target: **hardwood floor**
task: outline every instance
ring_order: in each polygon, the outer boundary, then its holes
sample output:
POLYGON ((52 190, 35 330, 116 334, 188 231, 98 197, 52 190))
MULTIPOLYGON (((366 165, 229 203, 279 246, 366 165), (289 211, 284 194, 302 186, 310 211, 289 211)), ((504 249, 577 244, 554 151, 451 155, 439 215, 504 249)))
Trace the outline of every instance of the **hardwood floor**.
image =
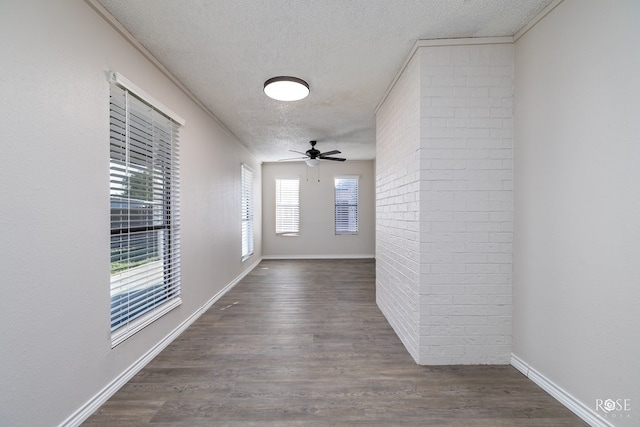
POLYGON ((375 304, 375 265, 373 260, 265 260, 141 371, 85 422, 85 426, 350 426, 436 426, 494 427, 583 426, 587 425, 511 366, 446 366, 432 367, 416 365, 375 304))

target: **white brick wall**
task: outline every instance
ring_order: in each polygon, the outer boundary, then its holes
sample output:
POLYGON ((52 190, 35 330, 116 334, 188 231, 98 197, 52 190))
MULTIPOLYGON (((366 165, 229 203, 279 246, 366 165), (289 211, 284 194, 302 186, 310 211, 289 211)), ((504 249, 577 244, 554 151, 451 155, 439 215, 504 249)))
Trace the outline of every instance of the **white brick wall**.
POLYGON ((488 44, 484 45, 435 46, 419 48, 401 77, 377 113, 377 218, 378 304, 416 361, 421 364, 453 364, 508 363, 511 351, 511 288, 513 212, 512 205, 512 116, 513 48, 511 44, 488 44))
POLYGON ((376 191, 376 251, 377 303, 412 356, 417 360, 419 348, 419 326, 420 230, 420 212, 419 197, 421 161, 418 155, 420 148, 420 112, 419 61, 412 61, 379 112, 377 122, 376 191))

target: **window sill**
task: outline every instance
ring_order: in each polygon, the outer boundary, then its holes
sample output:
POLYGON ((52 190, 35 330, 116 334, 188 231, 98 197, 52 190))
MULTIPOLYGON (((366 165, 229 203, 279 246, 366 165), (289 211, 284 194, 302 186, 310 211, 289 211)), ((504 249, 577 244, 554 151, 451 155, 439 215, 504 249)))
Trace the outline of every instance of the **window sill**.
POLYGON ((170 311, 182 304, 180 296, 169 301, 162 305, 157 307, 153 310, 130 323, 116 330, 111 334, 112 348, 114 348, 126 340, 170 311))

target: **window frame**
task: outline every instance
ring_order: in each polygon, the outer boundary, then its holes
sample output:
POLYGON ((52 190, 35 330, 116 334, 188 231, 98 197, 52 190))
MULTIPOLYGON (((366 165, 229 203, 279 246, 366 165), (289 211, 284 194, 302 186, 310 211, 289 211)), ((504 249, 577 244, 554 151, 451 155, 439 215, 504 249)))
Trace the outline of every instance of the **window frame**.
POLYGON ((255 230, 254 225, 254 210, 253 183, 254 172, 252 168, 243 163, 241 166, 241 241, 241 258, 243 262, 250 258, 254 253, 254 242, 255 238, 254 234, 255 230))
POLYGON ((182 303, 180 296, 180 178, 178 133, 185 121, 119 73, 110 73, 110 80, 110 215, 111 235, 110 316, 111 344, 115 347, 182 303))
POLYGON ((350 176, 334 176, 334 235, 358 235, 359 231, 359 176, 348 175, 350 176), (349 181, 352 183, 347 187, 343 191, 353 191, 355 188, 355 204, 353 196, 349 197, 339 197, 339 181, 349 181), (347 219, 339 221, 339 217, 346 215, 347 219), (339 210, 345 211, 339 213, 339 210))
POLYGON ((275 179, 275 233, 277 236, 292 237, 296 237, 300 235, 300 177, 281 177, 275 179), (282 183, 289 181, 296 182, 295 189, 295 198, 293 197, 289 200, 282 201, 282 196, 293 196, 293 194, 288 194, 284 191, 291 191, 290 189, 282 188, 282 183), (290 212, 292 218, 287 222, 288 217, 281 215, 286 212, 290 212))

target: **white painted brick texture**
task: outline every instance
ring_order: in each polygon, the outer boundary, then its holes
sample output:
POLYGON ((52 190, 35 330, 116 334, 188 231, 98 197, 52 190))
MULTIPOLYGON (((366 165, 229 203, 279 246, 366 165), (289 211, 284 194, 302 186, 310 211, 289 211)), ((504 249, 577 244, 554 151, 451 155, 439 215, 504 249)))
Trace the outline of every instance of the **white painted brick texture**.
POLYGON ((377 190, 376 213, 377 303, 415 360, 421 364, 467 364, 508 363, 511 350, 511 285, 513 229, 512 112, 513 50, 510 44, 492 45, 440 46, 419 48, 377 113, 377 190))
POLYGON ((511 285, 513 229, 512 170, 512 112, 513 50, 510 44, 493 45, 443 46, 420 48, 421 74, 421 175, 420 210, 421 250, 419 354, 418 362, 422 364, 467 364, 508 363, 511 351, 511 285))
POLYGON ((412 61, 392 93, 378 112, 377 118, 376 193, 376 274, 377 288, 376 297, 378 305, 414 359, 418 360, 419 340, 420 227, 419 196, 421 163, 417 154, 420 149, 420 126, 419 61, 412 61))

